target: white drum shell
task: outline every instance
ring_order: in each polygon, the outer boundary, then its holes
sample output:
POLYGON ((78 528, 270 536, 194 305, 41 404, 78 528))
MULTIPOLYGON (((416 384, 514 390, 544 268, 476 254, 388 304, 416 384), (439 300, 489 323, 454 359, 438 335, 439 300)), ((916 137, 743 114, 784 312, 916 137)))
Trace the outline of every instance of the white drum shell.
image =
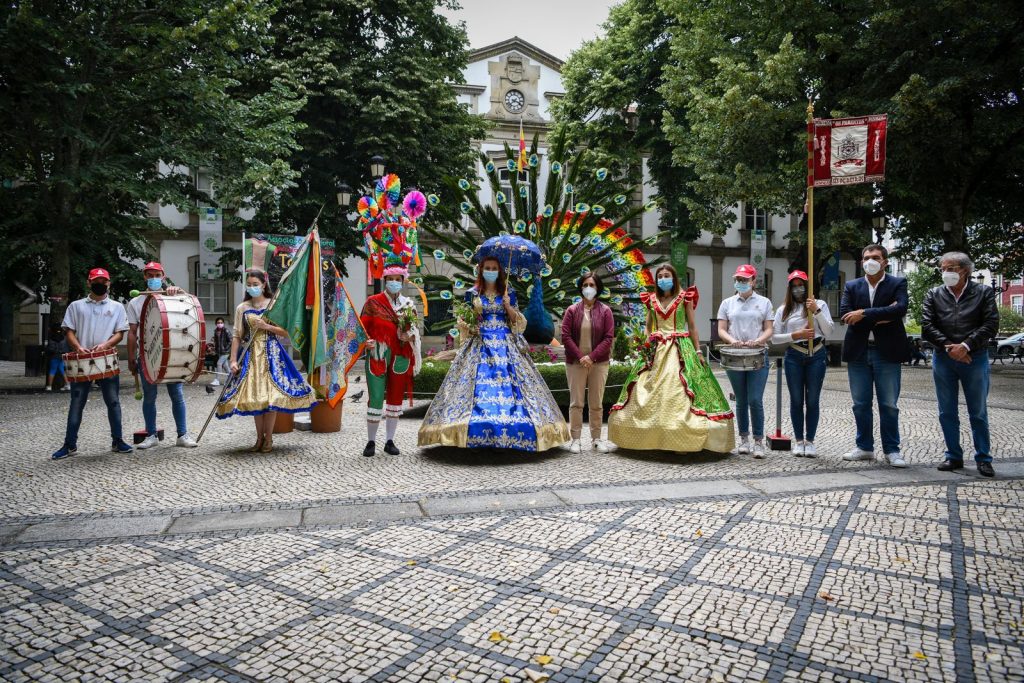
POLYGON ((721 358, 721 364, 723 368, 731 370, 742 371, 749 371, 758 370, 764 367, 765 361, 765 349, 722 347, 719 350, 721 358))
POLYGON ((150 384, 167 383, 194 382, 202 372, 205 353, 205 317, 200 303, 196 297, 190 294, 165 295, 161 294, 149 294, 143 306, 139 326, 140 370, 150 384))

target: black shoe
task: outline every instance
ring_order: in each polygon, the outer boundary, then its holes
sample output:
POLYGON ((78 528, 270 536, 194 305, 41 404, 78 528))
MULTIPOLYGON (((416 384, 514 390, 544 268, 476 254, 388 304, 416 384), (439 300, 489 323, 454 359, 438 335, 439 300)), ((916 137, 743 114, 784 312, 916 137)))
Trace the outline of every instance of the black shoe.
POLYGON ((946 460, 936 468, 940 471, 953 471, 962 469, 964 466, 963 461, 959 460, 946 460))
POLYGON ((391 455, 399 455, 400 451, 396 445, 394 444, 393 440, 388 440, 385 445, 384 452, 391 455))
POLYGON ((375 441, 369 441, 366 445, 362 453, 363 457, 373 457, 375 453, 375 441))
POLYGON ((995 473, 991 463, 989 462, 978 462, 977 465, 977 469, 979 474, 985 477, 994 477, 995 473))

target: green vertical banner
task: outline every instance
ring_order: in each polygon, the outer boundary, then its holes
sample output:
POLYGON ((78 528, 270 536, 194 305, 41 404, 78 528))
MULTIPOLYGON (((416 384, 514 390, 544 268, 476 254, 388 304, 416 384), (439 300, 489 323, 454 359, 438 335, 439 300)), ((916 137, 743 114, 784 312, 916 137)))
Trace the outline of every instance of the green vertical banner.
POLYGON ((683 286, 688 286, 693 283, 687 281, 688 258, 689 242, 683 240, 673 236, 670 241, 670 261, 672 265, 676 270, 683 286))

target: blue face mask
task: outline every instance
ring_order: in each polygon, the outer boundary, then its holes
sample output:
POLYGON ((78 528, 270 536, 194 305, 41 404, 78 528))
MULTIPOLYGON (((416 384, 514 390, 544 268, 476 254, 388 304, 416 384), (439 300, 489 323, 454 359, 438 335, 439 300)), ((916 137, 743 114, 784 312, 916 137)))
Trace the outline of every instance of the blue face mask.
POLYGON ((149 290, 158 290, 162 289, 163 283, 162 278, 149 278, 146 282, 149 290))
POLYGON ((658 287, 664 292, 668 292, 672 290, 673 286, 673 278, 658 278, 657 283, 658 287))
POLYGON ((498 280, 499 272, 495 270, 491 271, 486 271, 486 270, 482 273, 484 281, 490 283, 494 283, 498 280))
POLYGON ((248 286, 245 291, 252 297, 256 297, 260 296, 263 291, 263 286, 248 286))
POLYGON ((734 285, 735 290, 739 293, 745 293, 751 290, 751 284, 749 283, 735 282, 734 285))
POLYGON ((389 293, 396 294, 402 290, 403 284, 401 281, 388 280, 385 285, 389 293))

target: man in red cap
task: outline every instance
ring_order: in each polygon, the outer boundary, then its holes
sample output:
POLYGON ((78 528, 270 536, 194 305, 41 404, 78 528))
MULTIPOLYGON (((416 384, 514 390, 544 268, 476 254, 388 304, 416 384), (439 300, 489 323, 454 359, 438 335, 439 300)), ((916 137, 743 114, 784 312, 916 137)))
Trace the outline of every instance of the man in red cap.
MULTIPOLYGON (((129 368, 133 375, 138 372, 138 329, 144 307, 151 293, 165 293, 173 295, 185 292, 180 287, 167 286, 164 269, 160 263, 152 261, 143 265, 143 273, 146 283, 147 292, 134 297, 127 306, 127 318, 129 326, 128 341, 128 360, 129 368)), ((144 373, 139 373, 143 394, 143 413, 147 437, 137 446, 141 451, 158 445, 157 414, 156 404, 157 386, 148 382, 144 373)), ((177 435, 176 446, 190 448, 197 447, 198 443, 187 431, 187 420, 186 407, 183 394, 183 384, 179 383, 166 383, 167 392, 172 404, 172 414, 175 422, 177 435)))
MULTIPOLYGON (((124 305, 109 298, 110 275, 106 269, 94 267, 88 274, 90 294, 85 298, 74 301, 67 308, 62 324, 66 332, 68 345, 73 352, 104 351, 115 349, 128 327, 124 305)), ((92 384, 92 380, 71 382, 71 396, 64 445, 51 455, 53 460, 60 460, 75 454, 77 450, 77 439, 84 409, 92 384)), ((97 380, 106 406, 112 441, 112 451, 116 453, 131 453, 134 449, 123 441, 119 395, 119 375, 97 380)))

